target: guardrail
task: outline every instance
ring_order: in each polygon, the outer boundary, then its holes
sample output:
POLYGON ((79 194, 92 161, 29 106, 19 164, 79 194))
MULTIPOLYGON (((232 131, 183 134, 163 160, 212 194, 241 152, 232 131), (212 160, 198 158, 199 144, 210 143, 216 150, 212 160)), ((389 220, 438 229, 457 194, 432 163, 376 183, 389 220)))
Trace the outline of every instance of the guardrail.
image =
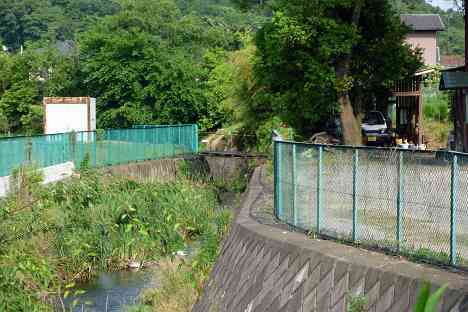
POLYGON ((198 130, 196 125, 176 125, 174 126, 154 126, 143 128, 100 130, 92 132, 75 132, 60 134, 23 137, 0 138, 0 176, 7 176, 15 169, 25 164, 33 164, 39 168, 43 168, 71 161, 78 167, 87 158, 91 167, 99 167, 120 164, 136 161, 151 160, 189 154, 198 153, 198 130))
POLYGON ((318 145, 281 141, 274 141, 275 213, 278 219, 298 229, 370 247, 377 247, 394 253, 433 263, 468 268, 468 155, 454 152, 420 152, 396 149, 318 145))

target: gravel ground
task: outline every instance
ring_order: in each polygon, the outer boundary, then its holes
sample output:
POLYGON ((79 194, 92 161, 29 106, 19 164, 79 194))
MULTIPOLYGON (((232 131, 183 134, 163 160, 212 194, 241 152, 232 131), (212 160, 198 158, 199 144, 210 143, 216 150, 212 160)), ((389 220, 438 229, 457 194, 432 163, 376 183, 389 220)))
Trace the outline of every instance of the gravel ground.
MULTIPOLYGON (((451 179, 451 166, 450 162, 434 158, 432 154, 423 154, 409 153, 404 155, 403 177, 401 238, 402 242, 400 246, 405 251, 446 261, 450 251, 451 179)), ((396 248, 398 182, 399 178, 398 161, 398 153, 383 150, 380 154, 360 151, 356 175, 356 197, 357 221, 356 234, 359 241, 385 248, 396 248)), ((322 187, 321 233, 340 239, 351 239, 353 227, 353 155, 351 151, 339 152, 335 151, 324 151, 322 187)), ((292 161, 293 151, 282 152, 281 187, 283 210, 281 219, 288 223, 293 224, 305 230, 316 230, 317 218, 317 158, 313 151, 305 149, 296 149, 296 161, 292 161), (291 168, 296 167, 295 177, 291 168)), ((460 265, 468 266, 468 165, 461 163, 459 173, 459 191, 455 198, 457 207, 456 220, 457 254, 460 265)))

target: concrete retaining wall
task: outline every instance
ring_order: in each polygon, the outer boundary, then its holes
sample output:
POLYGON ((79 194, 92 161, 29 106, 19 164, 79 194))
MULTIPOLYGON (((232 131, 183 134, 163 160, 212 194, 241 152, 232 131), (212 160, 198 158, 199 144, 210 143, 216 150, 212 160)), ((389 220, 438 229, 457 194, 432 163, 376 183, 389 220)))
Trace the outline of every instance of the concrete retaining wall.
POLYGON ((135 180, 148 182, 171 181, 175 180, 180 170, 180 166, 182 159, 178 158, 174 159, 166 159, 149 161, 120 165, 113 166, 101 169, 105 173, 117 176, 123 176, 135 180))
POLYGON ((239 178, 239 175, 248 172, 249 164, 247 160, 242 158, 226 157, 196 156, 198 157, 183 158, 165 159, 126 164, 103 168, 103 172, 115 175, 128 177, 139 181, 164 182, 175 180, 179 174, 183 171, 187 174, 191 175, 195 178, 201 177, 205 178, 209 178, 226 181, 233 181, 239 178))
MULTIPOLYGON (((43 174, 44 178, 43 184, 47 184, 63 180, 72 176, 75 167, 73 162, 69 162, 61 164, 52 166, 41 169, 43 174)), ((0 177, 0 198, 6 196, 10 188, 10 176, 0 177)))
MULTIPOLYGON (((165 159, 139 162, 108 167, 101 169, 103 173, 119 176, 123 176, 140 181, 151 182, 163 182, 172 181, 176 179, 181 170, 185 170, 195 177, 200 176, 228 181, 237 179, 239 174, 247 170, 248 164, 246 160, 241 158, 229 158, 211 157, 200 157, 165 159)), ((63 180, 72 176, 75 168, 73 161, 41 169, 44 176, 44 184, 52 183, 63 180)), ((0 198, 5 197, 9 190, 10 176, 0 177, 0 198)))
POLYGON ((367 301, 367 311, 383 312, 392 311, 411 311, 417 298, 423 280, 430 280, 435 288, 446 283, 450 285, 440 306, 440 311, 468 311, 468 276, 428 266, 412 263, 405 260, 332 242, 308 238, 304 235, 287 231, 278 227, 260 224, 250 216, 252 207, 261 201, 263 190, 262 180, 263 170, 258 169, 254 174, 240 214, 223 246, 222 251, 206 287, 204 295, 192 310, 196 312, 214 312, 229 311, 258 312, 262 311, 309 312, 347 311, 347 305, 350 298, 365 297, 367 301))

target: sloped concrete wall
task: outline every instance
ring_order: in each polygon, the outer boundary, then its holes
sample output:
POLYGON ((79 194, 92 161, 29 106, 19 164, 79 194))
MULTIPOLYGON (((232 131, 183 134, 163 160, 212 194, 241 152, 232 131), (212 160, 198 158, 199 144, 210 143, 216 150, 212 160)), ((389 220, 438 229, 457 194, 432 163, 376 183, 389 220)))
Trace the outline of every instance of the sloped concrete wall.
POLYGON ((347 304, 350 297, 364 297, 368 300, 367 311, 384 312, 390 311, 399 312, 412 310, 423 280, 431 280, 435 288, 446 283, 450 285, 440 306, 440 311, 468 311, 468 276, 410 262, 400 259, 327 241, 312 239, 298 233, 292 233, 279 227, 261 224, 251 217, 251 209, 262 200, 264 189, 262 182, 263 169, 258 169, 254 174, 240 214, 223 246, 222 251, 206 287, 204 295, 192 310, 196 312, 217 312, 228 311, 259 312, 263 311, 310 312, 347 311, 347 304))
MULTIPOLYGON (((44 179, 43 183, 46 184, 57 182, 72 177, 75 167, 73 162, 67 162, 62 164, 52 166, 41 169, 42 173, 43 173, 44 179)), ((0 198, 7 195, 10 188, 10 176, 0 177, 0 198)))
POLYGON ((124 176, 141 181, 159 182, 157 181, 165 182, 175 180, 182 170, 195 178, 200 177, 226 181, 233 181, 239 178, 239 174, 247 172, 249 168, 248 160, 241 158, 229 157, 193 156, 195 157, 165 159, 139 162, 108 167, 101 169, 104 173, 120 176, 124 176))
POLYGON ((184 159, 178 158, 173 159, 164 159, 151 161, 147 161, 113 166, 100 169, 105 173, 117 176, 122 176, 139 181, 152 182, 166 182, 175 180, 179 172, 181 163, 184 159))

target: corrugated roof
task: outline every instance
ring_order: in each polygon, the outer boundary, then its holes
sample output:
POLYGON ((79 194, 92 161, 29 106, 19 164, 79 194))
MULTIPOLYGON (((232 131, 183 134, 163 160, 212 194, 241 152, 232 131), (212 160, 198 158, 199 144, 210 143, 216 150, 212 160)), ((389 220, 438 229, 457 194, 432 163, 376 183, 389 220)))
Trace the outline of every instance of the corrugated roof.
POLYGON ((444 71, 446 72, 442 72, 442 75, 440 85, 440 90, 451 90, 463 88, 468 88, 468 72, 460 71, 453 72, 449 71, 444 71))
POLYGON ((440 15, 436 14, 403 14, 400 16, 402 23, 410 27, 415 31, 441 31, 445 29, 445 27, 440 15))
POLYGON ((465 62, 465 58, 463 56, 455 55, 443 55, 441 58, 441 62, 440 62, 443 67, 448 69, 449 68, 456 68, 462 66, 464 66, 465 62))

